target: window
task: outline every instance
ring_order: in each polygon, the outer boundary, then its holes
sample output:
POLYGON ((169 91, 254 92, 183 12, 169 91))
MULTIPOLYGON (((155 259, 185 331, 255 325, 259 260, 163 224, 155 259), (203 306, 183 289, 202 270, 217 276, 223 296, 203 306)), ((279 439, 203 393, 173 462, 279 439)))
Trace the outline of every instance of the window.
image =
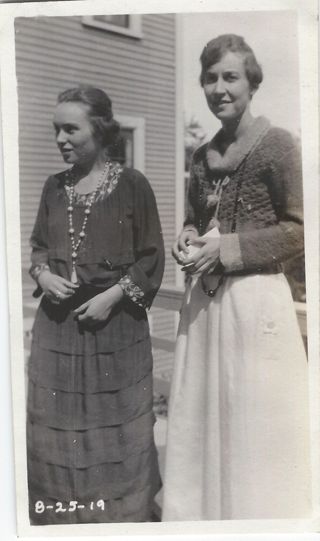
POLYGON ((86 16, 82 17, 82 21, 84 25, 91 26, 100 29, 121 34, 135 38, 139 39, 142 38, 141 21, 141 15, 123 14, 118 14, 116 15, 100 15, 86 16))
POLYGON ((132 129, 125 128, 121 128, 119 140, 113 145, 109 148, 110 156, 113 160, 117 161, 124 165, 128 167, 134 167, 134 158, 133 154, 134 144, 134 133, 132 129))
POLYGON ((111 158, 118 161, 123 165, 136 168, 142 172, 144 172, 144 118, 117 115, 116 118, 119 122, 121 126, 120 137, 118 142, 109 148, 111 158))

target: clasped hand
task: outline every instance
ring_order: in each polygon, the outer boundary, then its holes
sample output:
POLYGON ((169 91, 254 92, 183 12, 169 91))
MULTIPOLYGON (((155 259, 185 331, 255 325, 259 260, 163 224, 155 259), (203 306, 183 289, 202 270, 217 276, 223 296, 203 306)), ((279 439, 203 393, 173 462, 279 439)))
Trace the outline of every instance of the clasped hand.
POLYGON ((120 301, 123 296, 123 292, 120 286, 116 284, 109 289, 93 297, 74 310, 74 313, 79 321, 92 325, 102 322, 107 320, 114 306, 120 301))
POLYGON ((183 231, 173 246, 172 253, 174 257, 181 266, 182 264, 182 270, 184 270, 191 274, 209 272, 214 268, 218 260, 220 251, 220 239, 218 238, 199 237, 196 231, 191 230, 189 231, 183 231), (200 249, 192 256, 188 257, 189 250, 187 246, 195 246, 200 249), (186 255, 180 256, 182 251, 186 255))
POLYGON ((60 276, 50 272, 49 270, 43 270, 38 279, 38 284, 42 289, 46 297, 54 304, 60 304, 60 302, 65 300, 71 297, 79 287, 77 284, 74 284, 70 281, 60 276))
MULTIPOLYGON (((107 320, 113 307, 120 301, 123 295, 123 291, 119 285, 115 285, 90 299, 73 311, 79 321, 85 322, 89 324, 95 324, 107 320)), ((54 304, 58 304, 70 298, 75 292, 79 286, 65 279, 58 275, 52 273, 47 269, 39 275, 38 282, 46 297, 54 304)))

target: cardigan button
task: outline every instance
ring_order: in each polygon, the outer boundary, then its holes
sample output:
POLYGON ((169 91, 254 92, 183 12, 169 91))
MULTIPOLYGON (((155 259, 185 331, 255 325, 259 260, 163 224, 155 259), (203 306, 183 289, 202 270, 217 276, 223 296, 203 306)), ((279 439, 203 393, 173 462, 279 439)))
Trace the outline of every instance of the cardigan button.
POLYGON ((113 268, 113 263, 108 259, 104 259, 106 266, 109 270, 112 270, 113 268))

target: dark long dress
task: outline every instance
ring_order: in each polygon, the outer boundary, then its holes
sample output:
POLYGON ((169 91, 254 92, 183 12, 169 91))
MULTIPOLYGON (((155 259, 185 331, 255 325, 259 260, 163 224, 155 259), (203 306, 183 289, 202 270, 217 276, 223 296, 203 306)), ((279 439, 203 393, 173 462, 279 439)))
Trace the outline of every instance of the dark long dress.
MULTIPOLYGON (((148 323, 145 308, 149 306, 160 285, 164 262, 163 240, 154 195, 146 179, 139 172, 116 165, 111 167, 107 181, 97 196, 86 229, 86 236, 78 255, 77 270, 80 287, 73 297, 57 306, 43 296, 35 319, 29 371, 29 384, 27 418, 28 474, 30 519, 33 524, 92 522, 128 522, 149 520, 153 498, 161 485, 153 434, 154 416, 152 410, 152 355, 148 323), (77 322, 72 311, 84 301, 119 282, 125 294, 107 321, 93 328, 77 322)), ((49 178, 44 188, 32 239, 32 266, 47 262, 52 272, 69 279, 71 264, 70 242, 68 236, 66 179, 69 175, 64 172, 49 178)), ((74 210, 74 222, 77 236, 83 222, 83 198, 79 197, 74 210)))

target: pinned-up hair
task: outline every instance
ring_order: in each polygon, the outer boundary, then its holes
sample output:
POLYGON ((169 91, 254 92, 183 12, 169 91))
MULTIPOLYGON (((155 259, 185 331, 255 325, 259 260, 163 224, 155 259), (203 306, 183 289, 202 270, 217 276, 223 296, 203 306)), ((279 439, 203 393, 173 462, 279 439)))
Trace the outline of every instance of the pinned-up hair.
POLYGON ((63 91, 58 95, 57 104, 71 102, 86 104, 89 108, 88 113, 88 117, 93 129, 93 134, 101 143, 103 147, 107 146, 116 142, 120 131, 120 125, 113 117, 111 98, 102 90, 88 85, 80 85, 80 86, 63 91))
POLYGON ((243 37, 233 34, 223 34, 209 41, 204 48, 200 57, 201 67, 200 83, 202 87, 204 86, 206 73, 209 67, 220 61, 221 59, 226 53, 231 52, 237 53, 243 56, 244 65, 247 78, 250 84, 252 90, 257 90, 263 79, 263 75, 262 70, 256 59, 253 51, 245 41, 243 37))

